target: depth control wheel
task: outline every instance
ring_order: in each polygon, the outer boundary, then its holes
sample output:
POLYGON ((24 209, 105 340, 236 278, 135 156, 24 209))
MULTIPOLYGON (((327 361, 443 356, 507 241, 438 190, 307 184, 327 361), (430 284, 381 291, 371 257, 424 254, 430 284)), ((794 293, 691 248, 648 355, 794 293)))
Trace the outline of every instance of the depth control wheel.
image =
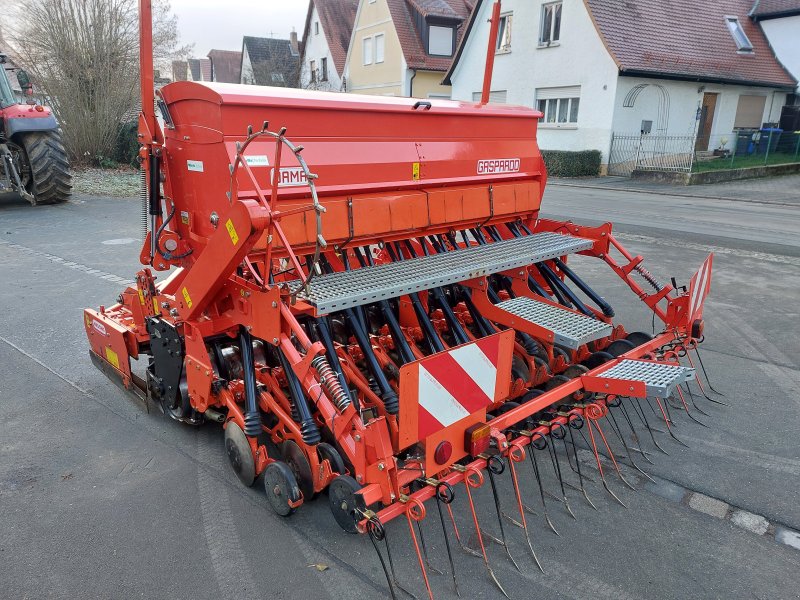
POLYGON ((328 459, 330 463, 331 470, 336 473, 342 475, 346 474, 347 471, 342 457, 338 451, 331 445, 325 442, 322 442, 317 445, 317 451, 320 461, 328 459))
POLYGON ((275 461, 266 466, 264 473, 264 486, 268 502, 276 514, 285 517, 290 515, 297 509, 291 505, 299 502, 302 497, 300 489, 292 471, 286 463, 279 461, 275 461))
POLYGON ((287 440, 280 445, 284 461, 290 468, 299 486, 305 500, 311 500, 315 494, 312 470, 308 460, 298 444, 291 440, 287 440))
POLYGON ((255 476, 255 466, 254 459, 250 445, 243 431, 236 423, 231 421, 227 425, 225 429, 225 447, 227 456, 230 464, 237 476, 244 485, 248 487, 252 486, 255 476))
POLYGON ((355 493, 362 487, 353 478, 347 475, 341 475, 332 481, 328 488, 329 492, 329 505, 333 516, 337 523, 345 532, 353 534, 358 533, 355 520, 353 516, 353 512, 358 506, 355 493))

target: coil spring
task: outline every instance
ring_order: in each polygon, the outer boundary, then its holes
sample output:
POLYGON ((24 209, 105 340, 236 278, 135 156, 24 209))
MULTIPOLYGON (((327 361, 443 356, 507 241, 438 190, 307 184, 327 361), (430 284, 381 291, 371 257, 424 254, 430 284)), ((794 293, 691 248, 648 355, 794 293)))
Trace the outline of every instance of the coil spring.
POLYGON ((661 291, 664 286, 646 269, 639 264, 637 264, 633 269, 638 273, 657 291, 661 291))
POLYGON ((311 361, 312 366, 317 370, 322 385, 328 393, 340 411, 343 411, 350 406, 350 399, 343 389, 335 373, 324 356, 319 355, 311 361))
POLYGON ((144 169, 140 167, 140 195, 142 210, 141 215, 142 237, 143 241, 145 240, 148 232, 148 211, 149 207, 146 182, 146 173, 144 169))

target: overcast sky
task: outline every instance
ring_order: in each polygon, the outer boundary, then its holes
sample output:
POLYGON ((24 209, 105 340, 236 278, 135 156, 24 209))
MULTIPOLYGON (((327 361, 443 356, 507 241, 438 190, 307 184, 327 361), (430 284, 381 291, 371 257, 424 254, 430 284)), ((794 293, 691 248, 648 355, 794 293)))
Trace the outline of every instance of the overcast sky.
POLYGON ((242 36, 273 37, 287 39, 293 27, 301 37, 309 0, 171 0, 173 12, 177 15, 182 44, 194 44, 193 57, 204 57, 210 49, 241 50, 242 36))

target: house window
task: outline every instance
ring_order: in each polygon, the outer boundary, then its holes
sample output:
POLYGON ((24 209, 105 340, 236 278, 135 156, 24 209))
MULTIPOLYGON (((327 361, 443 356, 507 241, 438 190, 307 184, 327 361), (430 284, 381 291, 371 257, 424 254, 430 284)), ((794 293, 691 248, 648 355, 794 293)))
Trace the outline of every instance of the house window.
POLYGON ((310 82, 313 83, 317 81, 316 64, 317 63, 313 60, 309 62, 310 78, 310 82))
POLYGON ((552 45, 560 40, 560 35, 562 8, 562 2, 542 4, 541 24, 540 29, 539 45, 544 46, 548 46, 552 45))
POLYGON ((376 34, 375 37, 375 63, 380 63, 384 62, 385 46, 385 34, 376 34))
POLYGON ((740 95, 738 101, 734 124, 734 129, 743 128, 760 128, 762 123, 767 96, 745 95, 740 95))
POLYGON ((317 20, 314 24, 315 35, 318 35, 319 33, 319 23, 317 20))
POLYGON ((328 81, 327 61, 327 57, 325 57, 321 59, 321 72, 320 81, 324 81, 322 82, 328 81))
POLYGON ((725 18, 729 30, 737 46, 737 50, 743 52, 752 52, 754 47, 745 33, 739 20, 737 17, 727 16, 725 18))
POLYGON ((285 81, 284 77, 282 73, 272 73, 271 75, 271 79, 273 83, 284 83, 285 81))
POLYGON ((363 64, 368 65, 372 64, 373 60, 373 41, 372 37, 364 37, 363 40, 362 55, 363 53, 363 64))
POLYGON ((510 12, 509 14, 501 15, 498 27, 498 34, 496 48, 497 53, 506 53, 511 51, 511 39, 512 23, 513 17, 510 12))
MULTIPOLYGON (((507 102, 507 90, 497 90, 495 91, 490 91, 489 103, 499 103, 503 104, 507 102)), ((480 102, 481 98, 482 92, 473 92, 472 97, 473 102, 480 102)))
POLYGON ((540 123, 556 126, 577 126, 580 101, 580 86, 562 88, 537 88, 536 108, 544 114, 540 119, 540 123))
POLYGON ((428 53, 432 55, 443 56, 452 56, 453 52, 453 35, 454 29, 451 27, 446 27, 434 25, 429 25, 428 53))

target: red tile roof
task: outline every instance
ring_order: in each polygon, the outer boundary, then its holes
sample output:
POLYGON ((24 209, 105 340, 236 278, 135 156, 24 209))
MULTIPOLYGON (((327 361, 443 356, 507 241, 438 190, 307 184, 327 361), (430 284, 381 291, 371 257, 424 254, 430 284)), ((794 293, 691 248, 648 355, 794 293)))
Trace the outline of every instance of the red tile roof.
MULTIPOLYGON (((474 0, 387 0, 392 18, 403 52, 408 67, 412 69, 446 72, 449 68, 453 57, 428 56, 412 12, 416 11, 423 15, 451 18, 462 22, 468 18, 474 5, 474 0)), ((457 33, 456 47, 457 48, 465 28, 460 26, 457 33)))
POLYGON ((343 73, 352 31, 355 20, 358 4, 358 0, 311 0, 307 13, 303 37, 304 43, 313 35, 311 28, 311 15, 315 6, 319 16, 320 26, 323 31, 337 71, 340 77, 343 73))
POLYGON ((214 81, 225 83, 240 83, 241 75, 241 71, 242 51, 237 51, 219 50, 213 49, 208 53, 208 57, 211 63, 211 70, 214 81))
POLYGON ((760 27, 748 18, 753 0, 717 0, 710 2, 690 0, 584 0, 600 34, 623 75, 638 75, 730 83, 739 83, 793 89, 796 83, 791 75, 777 61, 760 27), (725 21, 725 16, 737 16, 753 47, 753 53, 739 53, 725 21))
POLYGON ((800 14, 800 0, 756 0, 750 13, 757 20, 787 16, 791 16, 800 14))

